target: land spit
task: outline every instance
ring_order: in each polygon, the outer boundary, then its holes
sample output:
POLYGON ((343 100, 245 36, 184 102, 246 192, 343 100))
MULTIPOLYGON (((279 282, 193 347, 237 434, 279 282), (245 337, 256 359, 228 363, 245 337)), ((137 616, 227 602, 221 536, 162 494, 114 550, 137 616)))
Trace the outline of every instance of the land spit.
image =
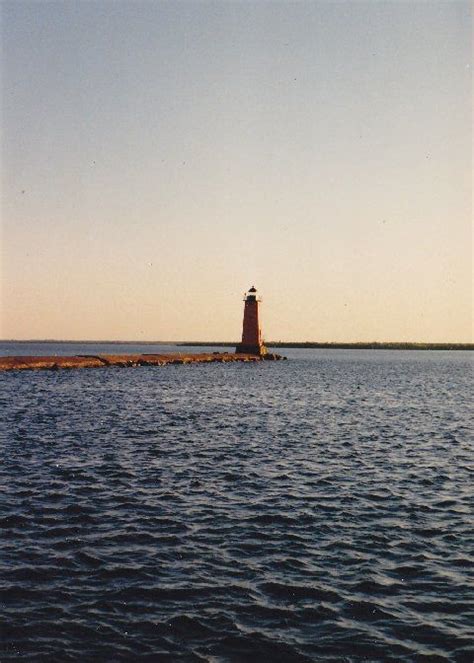
POLYGON ((247 354, 219 353, 184 354, 182 353, 162 354, 85 355, 63 356, 10 356, 0 357, 0 370, 6 371, 19 370, 52 370, 82 368, 154 366, 206 363, 255 362, 262 361, 287 359, 279 354, 269 353, 263 356, 247 354))

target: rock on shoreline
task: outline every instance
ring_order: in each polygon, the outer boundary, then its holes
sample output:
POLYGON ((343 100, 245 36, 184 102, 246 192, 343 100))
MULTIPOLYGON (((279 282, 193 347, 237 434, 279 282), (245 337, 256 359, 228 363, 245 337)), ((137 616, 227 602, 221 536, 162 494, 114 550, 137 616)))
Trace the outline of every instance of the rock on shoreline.
POLYGON ((218 353, 186 354, 177 353, 175 354, 155 354, 97 355, 53 356, 10 356, 0 357, 0 371, 25 370, 52 370, 82 368, 121 367, 156 366, 201 363, 253 362, 286 359, 280 355, 271 353, 262 356, 246 354, 218 353))

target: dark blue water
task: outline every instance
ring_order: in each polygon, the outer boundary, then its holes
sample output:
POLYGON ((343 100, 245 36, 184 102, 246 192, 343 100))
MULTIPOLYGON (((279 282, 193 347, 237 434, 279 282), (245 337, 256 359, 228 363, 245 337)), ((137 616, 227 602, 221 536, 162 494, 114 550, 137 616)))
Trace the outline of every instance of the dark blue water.
POLYGON ((473 661, 474 609, 473 447, 470 439, 469 400, 472 377, 469 352, 291 350, 289 362, 175 366, 45 372, 0 373, 1 497, 1 661, 428 661, 473 661))

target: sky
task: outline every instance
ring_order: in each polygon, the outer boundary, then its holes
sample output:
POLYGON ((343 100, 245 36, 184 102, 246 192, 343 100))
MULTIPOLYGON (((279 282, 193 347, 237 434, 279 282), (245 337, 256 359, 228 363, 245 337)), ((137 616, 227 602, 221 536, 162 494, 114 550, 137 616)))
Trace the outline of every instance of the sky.
POLYGON ((429 1, 289 2, 66 0, 61 2, 5 0, 1 4, 1 276, 0 337, 4 339, 175 340, 237 340, 241 333, 244 291, 255 284, 262 297, 263 335, 269 341, 389 341, 472 342, 472 27, 470 2, 429 1))

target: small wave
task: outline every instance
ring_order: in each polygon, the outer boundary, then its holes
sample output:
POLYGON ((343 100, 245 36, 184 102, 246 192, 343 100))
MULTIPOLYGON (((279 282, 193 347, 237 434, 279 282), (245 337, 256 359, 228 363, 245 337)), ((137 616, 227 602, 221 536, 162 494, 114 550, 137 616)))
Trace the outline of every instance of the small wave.
POLYGON ((184 633, 193 637, 203 637, 212 635, 213 630, 197 619, 185 614, 172 617, 167 623, 168 627, 179 634, 184 633))
POLYGON ((248 633, 250 634, 235 636, 228 636, 222 639, 218 644, 210 649, 214 655, 223 656, 225 660, 240 661, 266 661, 300 663, 309 663, 313 660, 302 653, 296 648, 285 642, 268 639, 257 633, 248 633))
POLYGON ((351 600, 344 606, 343 611, 346 615, 352 619, 367 621, 393 620, 394 615, 378 606, 379 605, 366 601, 359 601, 351 600))
POLYGON ((331 602, 341 600, 341 596, 335 592, 331 590, 309 585, 284 584, 273 582, 262 583, 258 586, 259 590, 274 597, 292 601, 295 600, 308 599, 331 602))
POLYGON ((0 519, 0 529, 18 529, 23 527, 29 524, 29 519, 22 515, 13 514, 0 519))

